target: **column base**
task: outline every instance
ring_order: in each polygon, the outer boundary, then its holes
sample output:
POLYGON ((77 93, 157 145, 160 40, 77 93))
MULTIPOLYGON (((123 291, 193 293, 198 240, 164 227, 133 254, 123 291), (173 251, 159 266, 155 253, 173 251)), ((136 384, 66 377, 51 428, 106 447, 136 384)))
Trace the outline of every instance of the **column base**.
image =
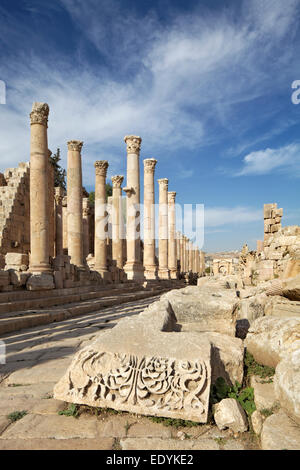
POLYGON ((145 271, 144 273, 146 280, 158 280, 158 271, 157 266, 153 265, 155 266, 146 266, 144 267, 145 271))
POLYGON ((170 271, 167 269, 159 269, 158 272, 158 277, 161 279, 165 279, 169 280, 170 278, 170 271))
POLYGON ((49 264, 40 264, 38 265, 30 265, 28 271, 32 272, 34 274, 43 274, 43 273, 47 274, 51 274, 54 272, 49 264))
POLYGON ((141 263, 127 262, 123 269, 127 276, 127 280, 133 280, 143 282, 145 279, 144 272, 144 268, 141 263))
POLYGON ((176 269, 174 268, 175 269, 170 269, 170 279, 174 280, 177 279, 178 279, 179 275, 178 277, 178 273, 176 269))

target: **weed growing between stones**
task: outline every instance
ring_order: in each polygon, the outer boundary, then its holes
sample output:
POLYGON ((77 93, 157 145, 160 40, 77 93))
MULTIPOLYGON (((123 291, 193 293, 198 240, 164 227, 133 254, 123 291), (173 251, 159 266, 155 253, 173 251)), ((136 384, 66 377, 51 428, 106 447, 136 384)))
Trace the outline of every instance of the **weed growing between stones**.
POLYGON ((172 418, 158 417, 154 417, 148 416, 148 417, 152 422, 156 423, 160 423, 164 425, 165 426, 172 426, 176 428, 183 427, 191 427, 198 426, 201 424, 196 422, 185 420, 172 418))
POLYGON ((79 411, 77 405, 73 404, 69 404, 68 408, 66 410, 60 411, 57 413, 60 415, 69 416, 73 416, 71 417, 77 418, 79 415, 79 411))
POLYGON ((273 367, 265 366, 258 364, 253 357, 247 350, 246 352, 244 362, 245 370, 245 374, 246 378, 250 378, 253 374, 254 375, 258 376, 263 379, 269 378, 267 379, 271 380, 270 378, 275 375, 275 370, 273 367))
POLYGON ((232 398, 237 400, 240 404, 249 417, 256 409, 254 401, 254 390, 252 387, 248 387, 242 388, 242 385, 236 381, 234 386, 229 386, 222 377, 218 377, 218 378, 213 386, 212 384, 210 398, 211 405, 215 404, 226 398, 232 398))
POLYGON ((27 415, 27 411, 25 410, 21 411, 16 411, 11 413, 6 417, 12 422, 13 422, 17 421, 21 419, 26 415, 27 415))

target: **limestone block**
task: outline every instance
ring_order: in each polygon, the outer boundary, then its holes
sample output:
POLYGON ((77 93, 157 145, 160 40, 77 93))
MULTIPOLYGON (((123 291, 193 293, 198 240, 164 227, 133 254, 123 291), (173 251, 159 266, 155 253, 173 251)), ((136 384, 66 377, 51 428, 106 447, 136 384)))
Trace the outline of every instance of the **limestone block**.
POLYGON ((276 279, 271 282, 269 287, 267 288, 265 292, 267 296, 274 296, 282 295, 283 293, 283 288, 282 281, 278 279, 276 279))
POLYGON ((237 309, 239 301, 235 291, 230 289, 217 289, 213 287, 204 289, 197 286, 190 286, 183 289, 173 290, 163 295, 161 298, 166 298, 170 302, 175 314, 178 323, 182 324, 182 331, 214 331, 231 336, 235 336, 237 309))
POLYGON ((260 435, 261 433, 262 428, 263 424, 263 419, 261 413, 257 410, 255 410, 251 415, 251 420, 253 431, 256 433, 254 434, 260 435))
POLYGON ((294 421, 293 421, 285 414, 283 410, 279 410, 279 412, 270 416, 264 421, 263 428, 261 434, 261 444, 262 450, 300 450, 300 427, 296 425, 294 421))
POLYGON ((55 288, 58 289, 62 289, 64 287, 63 282, 64 282, 63 277, 63 273, 60 271, 54 271, 54 278, 55 288))
POLYGON ((265 306, 265 314, 266 316, 287 317, 295 317, 300 316, 300 301, 291 301, 283 297, 277 295, 270 298, 269 299, 265 306))
POLYGON ((268 259, 273 260, 278 260, 282 259, 283 255, 283 253, 281 251, 277 250, 273 251, 270 251, 267 256, 268 256, 268 259))
POLYGON ((226 382, 230 385, 234 385, 237 380, 239 383, 243 383, 244 365, 244 350, 243 341, 238 338, 229 337, 229 336, 214 332, 202 333, 211 343, 212 347, 212 359, 211 359, 212 375, 211 380, 213 384, 218 377, 223 377, 226 382))
POLYGON ((54 279, 52 275, 50 274, 43 273, 41 274, 32 274, 27 281, 26 286, 27 290, 37 291, 38 290, 50 290, 55 288, 54 279))
POLYGON ((9 272, 7 271, 1 270, 0 273, 0 287, 5 287, 9 285, 10 281, 9 272))
POLYGON ((279 231, 281 227, 281 224, 274 224, 276 225, 272 225, 271 228, 271 233, 274 233, 279 231))
POLYGON ((268 299, 266 293, 261 293, 263 294, 258 294, 253 296, 249 298, 242 299, 240 302, 238 312, 238 319, 247 319, 251 325, 255 319, 265 316, 264 315, 264 307, 268 299))
POLYGON ((277 365, 274 380, 274 387, 276 396, 279 401, 281 406, 290 418, 297 422, 300 426, 300 348, 286 357, 277 365))
POLYGON ((300 274, 296 276, 282 281, 283 287, 283 295, 287 298, 291 300, 300 300, 300 274))
MULTIPOLYGON (((149 311, 136 317, 123 319, 112 329, 98 336, 94 342, 77 353, 65 375, 54 388, 54 397, 59 400, 99 407, 106 407, 146 415, 170 417, 205 423, 207 419, 211 378, 211 345, 207 338, 195 333, 167 332, 173 322, 172 315, 164 309, 161 317, 157 314, 154 322, 149 311)), ((166 304, 160 308, 168 308, 166 304)))
POLYGON ((254 400, 257 410, 271 409, 278 403, 275 396, 274 389, 274 383, 265 383, 260 377, 256 376, 252 376, 250 382, 251 386, 254 390, 254 400))
POLYGON ((228 428, 235 432, 245 432, 248 428, 248 424, 246 415, 243 409, 238 401, 232 398, 227 398, 216 404, 214 408, 214 419, 218 428, 218 429, 222 430, 228 428))
POLYGON ((28 279, 30 277, 30 273, 23 272, 14 270, 15 269, 10 269, 8 270, 10 277, 10 283, 13 285, 17 287, 25 286, 28 279))
POLYGON ((260 364, 266 365, 272 367, 276 367, 279 362, 288 354, 300 348, 300 318, 298 317, 281 318, 268 316, 256 319, 251 325, 244 343, 248 351, 253 355, 255 360, 260 364))
POLYGON ((5 257, 5 261, 7 266, 14 266, 29 265, 29 258, 28 254, 18 253, 7 253, 5 257))

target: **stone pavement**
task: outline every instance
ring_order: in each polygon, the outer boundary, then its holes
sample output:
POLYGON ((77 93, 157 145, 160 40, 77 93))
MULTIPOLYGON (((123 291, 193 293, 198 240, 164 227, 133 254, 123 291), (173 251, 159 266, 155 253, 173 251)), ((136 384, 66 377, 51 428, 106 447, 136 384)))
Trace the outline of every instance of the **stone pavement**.
POLYGON ((255 438, 249 433, 234 435, 229 431, 219 431, 215 425, 209 424, 187 427, 167 426, 148 417, 102 409, 98 410, 80 406, 78 417, 59 415, 59 411, 68 410, 69 404, 52 399, 53 386, 62 376, 70 363, 75 352, 90 342, 106 328, 112 328, 120 318, 139 313, 159 297, 150 298, 104 309, 100 311, 59 322, 40 326, 8 334, 1 337, 6 345, 6 365, 0 365, 0 450, 9 449, 79 449, 133 450, 146 449, 157 450, 170 449, 175 450, 230 449, 237 450, 258 448, 255 438), (13 422, 7 415, 23 411, 27 413, 20 419, 13 422))

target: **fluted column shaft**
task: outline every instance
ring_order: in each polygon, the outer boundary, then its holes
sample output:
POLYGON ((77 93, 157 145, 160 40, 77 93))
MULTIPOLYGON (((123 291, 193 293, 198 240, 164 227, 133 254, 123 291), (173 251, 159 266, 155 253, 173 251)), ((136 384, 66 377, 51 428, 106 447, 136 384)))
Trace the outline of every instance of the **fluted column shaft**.
POLYGON ((127 278, 131 280, 144 281, 144 269, 141 262, 140 241, 140 170, 139 159, 141 143, 142 139, 140 137, 131 135, 124 138, 127 148, 127 181, 126 186, 123 190, 126 192, 127 198, 127 231, 126 235, 127 249, 127 260, 123 270, 127 273, 127 278))
POLYGON ((122 199, 122 190, 121 186, 123 182, 124 178, 122 175, 116 175, 111 178, 113 183, 112 200, 112 259, 116 261, 116 264, 119 269, 123 269, 123 261, 124 257, 123 250, 124 228, 123 222, 122 199))
POLYGON ((83 252, 83 234, 82 199, 82 174, 81 151, 83 142, 75 140, 68 142, 68 158, 67 181, 67 187, 68 231, 68 253, 71 258, 71 263, 81 268, 85 267, 83 252))
POLYGON ((170 279, 170 273, 168 267, 168 178, 158 179, 159 187, 159 274, 160 279, 170 279))
POLYGON ((55 190, 55 255, 56 257, 64 255, 63 254, 63 208, 62 204, 63 198, 63 189, 60 187, 56 187, 55 190))
POLYGON ((106 178, 108 165, 108 161, 96 161, 95 164, 95 241, 94 250, 95 270, 97 271, 106 279, 108 271, 107 264, 107 240, 108 224, 107 217, 106 194, 106 178))
POLYGON ((30 271, 35 272, 51 272, 49 260, 49 206, 48 183, 48 151, 47 128, 49 109, 47 103, 34 103, 30 116, 31 124, 30 159, 30 261, 30 271))
POLYGON ((176 192, 168 192, 168 267, 170 274, 171 279, 177 279, 177 265, 176 236, 176 223, 175 204, 176 192))
POLYGON ((152 159, 144 159, 144 259, 145 277, 149 280, 157 279, 157 268, 155 260, 155 200, 154 177, 155 167, 158 160, 152 159))

